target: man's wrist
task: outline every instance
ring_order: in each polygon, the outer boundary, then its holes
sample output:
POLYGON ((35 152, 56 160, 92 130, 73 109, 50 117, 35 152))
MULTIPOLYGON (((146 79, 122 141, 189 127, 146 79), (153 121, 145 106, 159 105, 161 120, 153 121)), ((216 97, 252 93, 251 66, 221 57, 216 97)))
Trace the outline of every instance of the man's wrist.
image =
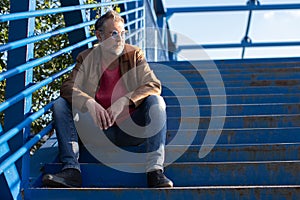
POLYGON ((88 110, 90 110, 91 107, 95 105, 95 100, 93 99, 89 99, 87 100, 85 105, 88 110))

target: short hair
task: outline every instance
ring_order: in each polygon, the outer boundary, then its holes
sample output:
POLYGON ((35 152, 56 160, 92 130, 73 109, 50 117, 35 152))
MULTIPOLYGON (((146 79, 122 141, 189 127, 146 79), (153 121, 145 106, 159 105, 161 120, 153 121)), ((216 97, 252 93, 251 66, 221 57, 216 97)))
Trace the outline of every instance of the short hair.
POLYGON ((104 26, 105 22, 109 19, 112 19, 117 22, 120 21, 124 23, 124 19, 119 15, 119 13, 113 10, 110 10, 108 11, 97 20, 95 24, 95 30, 103 31, 104 30, 104 26))

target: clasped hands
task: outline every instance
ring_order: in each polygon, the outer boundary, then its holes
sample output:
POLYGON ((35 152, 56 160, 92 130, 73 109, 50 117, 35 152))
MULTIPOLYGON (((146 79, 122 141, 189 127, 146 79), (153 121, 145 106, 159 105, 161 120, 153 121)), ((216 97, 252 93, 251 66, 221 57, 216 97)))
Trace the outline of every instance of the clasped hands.
POLYGON ((129 104, 129 100, 125 97, 121 97, 111 105, 108 109, 104 109, 100 104, 93 99, 89 99, 86 103, 86 106, 91 115, 93 119, 95 124, 99 126, 100 128, 105 130, 112 126, 115 122, 117 118, 126 106, 129 104))

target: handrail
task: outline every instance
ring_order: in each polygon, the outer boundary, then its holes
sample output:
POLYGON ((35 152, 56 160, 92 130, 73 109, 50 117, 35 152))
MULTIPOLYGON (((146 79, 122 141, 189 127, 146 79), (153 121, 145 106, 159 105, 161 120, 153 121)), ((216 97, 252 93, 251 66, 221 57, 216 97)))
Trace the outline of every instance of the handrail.
POLYGON ((139 22, 143 20, 142 16, 141 18, 137 18, 137 19, 125 24, 125 27, 127 27, 131 25, 139 22))
POLYGON ((4 72, 0 74, 0 81, 5 80, 3 79, 9 78, 20 73, 32 68, 49 61, 52 59, 70 51, 76 48, 78 48, 84 45, 94 41, 96 40, 96 36, 94 36, 75 44, 60 50, 54 53, 38 59, 31 61, 30 61, 15 68, 4 72))
POLYGON ((46 105, 46 106, 29 116, 17 125, 2 135, 0 137, 0 145, 9 140, 13 137, 20 131, 25 127, 29 125, 34 121, 44 114, 46 112, 52 108, 54 103, 55 102, 50 102, 50 103, 46 105))
POLYGON ((119 1, 110 2, 106 2, 94 4, 88 4, 72 6, 68 6, 61 8, 56 8, 41 10, 32 11, 15 13, 13 14, 7 14, 0 16, 0 22, 3 22, 11 20, 18 20, 28 18, 41 16, 59 13, 69 12, 77 10, 90 9, 97 7, 114 5, 117 4, 132 2, 141 1, 139 0, 117 0, 119 1))
POLYGON ((141 6, 142 7, 138 7, 138 8, 127 11, 125 11, 121 13, 120 12, 120 16, 122 16, 137 12, 142 11, 143 11, 144 8, 141 6))
POLYGON ((74 68, 75 64, 74 64, 55 74, 32 86, 24 90, 20 93, 10 98, 4 102, 0 104, 0 112, 4 111, 4 110, 18 102, 26 97, 30 95, 37 90, 46 85, 52 82, 56 79, 60 77, 70 71, 74 68))
POLYGON ((29 151, 32 146, 36 144, 39 140, 53 129, 53 122, 50 122, 44 129, 37 134, 30 140, 26 143, 18 150, 1 163, 0 164, 0 175, 10 166, 23 156, 23 155, 29 151))
POLYGON ((183 49, 197 49, 202 48, 206 49, 221 48, 232 48, 251 47, 267 47, 286 46, 299 46, 300 44, 300 42, 296 41, 292 41, 294 42, 266 42, 248 43, 239 43, 221 44, 213 44, 195 45, 181 45, 178 47, 178 51, 182 50, 183 49))
POLYGON ((271 47, 294 46, 300 46, 300 41, 282 42, 258 42, 254 43, 249 36, 250 27, 252 16, 253 11, 257 11, 280 10, 300 10, 300 4, 295 3, 285 4, 269 4, 263 5, 257 0, 248 0, 246 5, 239 5, 233 6, 235 5, 225 6, 207 6, 185 7, 179 7, 167 8, 166 16, 168 20, 175 13, 185 13, 190 12, 188 13, 195 12, 201 13, 212 12, 228 12, 245 11, 249 11, 246 29, 245 34, 242 39, 240 43, 211 44, 193 45, 179 45, 177 49, 177 53, 184 49, 197 49, 201 48, 208 49, 236 48, 242 48, 241 58, 244 59, 246 48, 251 47, 271 47))
POLYGON ((132 33, 128 36, 126 37, 128 38, 133 37, 133 36, 138 34, 139 33, 143 31, 144 30, 141 29, 137 30, 132 33))
POLYGON ((68 32, 94 24, 96 20, 92 20, 92 21, 85 22, 75 25, 64 28, 50 32, 27 38, 26 38, 12 42, 2 45, 0 45, 0 52, 10 50, 15 49, 19 47, 24 46, 28 44, 40 41, 55 36, 59 34, 63 34, 68 32))
POLYGON ((250 5, 230 6, 211 6, 191 7, 182 7, 176 8, 178 7, 171 8, 167 8, 167 12, 165 16, 170 17, 175 13, 198 12, 226 12, 241 11, 258 10, 256 11, 269 10, 291 10, 300 9, 300 4, 283 4, 263 5, 258 5, 248 4, 250 5))

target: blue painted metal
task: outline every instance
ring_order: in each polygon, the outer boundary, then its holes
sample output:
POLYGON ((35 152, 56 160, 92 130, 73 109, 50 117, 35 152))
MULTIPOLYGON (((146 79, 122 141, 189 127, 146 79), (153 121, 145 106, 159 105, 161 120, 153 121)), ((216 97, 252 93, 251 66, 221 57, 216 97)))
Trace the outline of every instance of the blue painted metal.
MULTIPOLYGON (((236 199, 245 195, 252 198, 265 197, 274 199, 274 193, 277 198, 298 198, 300 191, 296 184, 299 184, 299 146, 300 142, 299 105, 299 85, 300 70, 299 66, 300 58, 292 59, 255 59, 220 61, 215 62, 223 79, 227 94, 227 116, 224 128, 217 144, 209 155, 200 160, 198 158, 198 151, 206 136, 211 118, 211 113, 214 108, 219 106, 218 95, 211 96, 208 91, 218 92, 223 85, 214 81, 215 74, 210 69, 213 63, 209 61, 195 62, 172 62, 150 63, 155 72, 168 78, 163 84, 168 82, 172 87, 168 89, 163 87, 163 94, 167 103, 168 123, 168 131, 167 140, 169 145, 176 134, 185 134, 186 137, 174 144, 167 146, 167 155, 174 154, 189 144, 189 137, 195 136, 193 144, 188 150, 177 162, 167 167, 166 174, 181 188, 167 189, 135 189, 131 187, 146 187, 146 176, 142 174, 131 174, 115 171, 94 161, 84 158, 80 160, 94 163, 82 164, 84 179, 84 187, 95 187, 80 189, 63 189, 29 188, 28 167, 25 156, 31 146, 52 129, 52 123, 32 139, 19 145, 12 151, 7 144, 8 141, 16 145, 11 139, 19 137, 18 133, 51 108, 54 102, 50 103, 44 108, 13 125, 4 132, 0 131, 0 181, 1 191, 7 199, 20 197, 20 189, 24 188, 25 199, 51 199, 60 197, 65 199, 82 198, 106 198, 160 198, 169 199, 184 198, 197 199, 201 198, 214 199, 231 198, 236 199), (172 80, 163 68, 157 65, 165 64, 173 68, 187 79, 195 91, 199 106, 193 107, 189 104, 194 103, 185 91, 185 86, 174 76, 172 80), (24 163, 21 174, 18 167, 18 163, 22 156, 24 163), (194 64, 201 66, 200 73, 195 71, 194 64), (199 107, 201 116, 197 116, 193 110, 199 107), (204 81, 203 74, 211 78, 211 81, 204 81), (180 95, 175 97, 172 91, 180 91, 180 95), (199 130, 192 130, 195 124, 199 124, 199 130), (183 123, 182 130, 178 132, 179 123, 183 123), (179 106, 179 99, 184 100, 184 105, 179 106), (119 186, 132 188, 111 189, 119 186), (207 83, 214 88, 207 89, 207 83), (203 185, 210 185, 210 187, 199 187, 203 185), (107 189, 97 187, 113 187, 107 189), (258 184, 267 186, 253 186, 258 184), (237 185, 248 185, 242 187, 237 185), (217 103, 212 106, 212 102, 217 103)), ((76 11, 75 17, 79 22, 74 22, 72 16, 66 17, 69 22, 74 25, 38 36, 10 42, 4 45, 0 46, 0 50, 17 50, 21 47, 35 42, 39 40, 78 29, 82 29, 81 35, 82 39, 74 38, 74 45, 43 58, 30 61, 26 60, 5 72, 0 74, 0 80, 15 78, 23 81, 22 73, 53 58, 94 41, 95 37, 89 38, 85 29, 94 21, 85 22, 83 10, 87 8, 97 7, 101 4, 83 5, 81 0, 64 0, 62 4, 77 4, 79 5, 44 11, 24 12, 15 14, 0 16, 0 21, 25 19, 29 16, 40 16, 46 13, 61 11, 67 14, 71 11, 76 11)), ((153 29, 161 28, 157 35, 162 38, 156 41, 159 48, 167 49, 163 40, 167 39, 167 34, 164 30, 168 25, 164 18, 165 11, 162 6, 163 1, 133 1, 126 1, 134 8, 121 13, 122 16, 133 16, 125 26, 139 30, 130 33, 128 37, 134 37, 138 34, 140 39, 151 40, 144 30, 145 24, 150 22, 153 29)), ((272 45, 300 45, 300 42, 266 43, 250 43, 248 36, 252 11, 266 9, 277 9, 288 8, 283 5, 269 5, 260 5, 258 1, 250 0, 245 10, 250 12, 244 41, 240 44, 225 44, 225 46, 236 45, 240 47, 272 45)), ((74 66, 70 67, 28 88, 23 88, 11 96, 7 96, 7 100, 0 105, 0 111, 8 110, 18 102, 36 90, 70 70, 74 66)), ((45 164, 45 172, 57 172, 62 166, 55 164, 45 164)), ((41 175, 37 173, 30 179, 35 181, 32 186, 41 187, 41 175)), ((167 58, 165 51, 156 51, 153 58, 167 58)), ((47 148, 44 153, 36 156, 49 156, 47 148)), ((300 8, 297 3, 287 9, 300 8)), ((118 1, 106 4, 120 3, 125 1, 118 1)), ((141 45, 152 45, 146 41, 141 45)), ((213 7, 219 9, 223 11, 224 7, 213 7)), ((238 9, 232 6, 225 9, 238 9)), ((88 155, 83 149, 82 155, 88 155)), ((217 45, 205 46, 211 48, 217 45)), ((210 130, 212 134, 217 130, 210 130)), ((52 151, 51 156, 55 157, 52 151)))
MULTIPOLYGON (((300 113, 300 103, 274 103, 270 104, 257 104, 239 105, 241 104, 235 105, 227 105, 227 108, 226 112, 227 116, 231 116, 254 115, 259 115, 292 114, 296 114, 300 113)), ((214 107, 221 106, 223 105, 201 105, 197 106, 189 105, 178 105, 178 104, 174 106, 169 105, 167 108, 168 113, 168 117, 200 117, 196 114, 198 113, 195 108, 196 108, 200 109, 200 113, 202 117, 206 117, 211 116, 211 111, 214 107)))
MULTIPOLYGON (((281 93, 289 93, 298 92, 300 88, 300 86, 277 86, 273 87, 252 87, 246 88, 240 87, 226 88, 226 94, 236 95, 247 94, 265 94, 272 93, 270 94, 281 93)), ((190 94, 186 89, 187 88, 173 88, 172 91, 168 90, 164 90, 163 89, 162 94, 168 96, 174 94, 171 92, 177 92, 175 93, 180 94, 176 96, 186 96, 190 94)), ((198 96, 205 95, 209 95, 209 91, 207 89, 201 88, 195 88, 194 90, 196 95, 198 96)), ((223 88, 209 88, 217 94, 221 95, 221 89, 223 88)))
MULTIPOLYGON (((260 185, 298 185, 300 180, 300 175, 298 172, 300 169, 300 161, 261 161, 259 162, 198 162, 174 163, 166 168, 165 172, 168 177, 172 177, 176 187, 214 186, 219 186, 260 185)), ((126 187, 133 188, 137 187, 140 188, 146 187, 146 176, 142 173, 128 173, 115 170, 101 164, 93 163, 81 164, 81 169, 83 174, 87 174, 83 178, 83 187, 101 188, 122 188, 126 187)), ((45 164, 45 173, 54 173, 59 171, 63 167, 59 164, 45 164)), ((133 167, 140 164, 123 163, 126 165, 133 167)))
POLYGON ((91 20, 93 21, 90 21, 78 24, 75 25, 50 32, 36 36, 31 36, 33 37, 26 38, 9 43, 1 45, 0 46, 0 52, 8 50, 11 50, 25 45, 31 43, 37 42, 57 35, 66 33, 77 29, 82 28, 86 26, 92 25, 94 24, 96 20, 91 20))
MULTIPOLYGON (((253 104, 253 102, 257 103, 258 104, 262 104, 273 103, 271 104, 280 103, 299 103, 299 97, 300 93, 295 93, 293 94, 267 94, 269 95, 263 94, 249 94, 231 95, 227 95, 227 101, 228 105, 249 104, 253 104)), ((194 97, 188 96, 178 96, 176 97, 172 95, 171 95, 164 96, 165 100, 168 105, 178 105, 178 99, 182 100, 183 104, 182 106, 187 105, 191 105, 192 101, 194 97)), ((216 102, 221 98, 217 96, 204 95, 200 95, 202 96, 198 96, 198 101, 199 105, 210 105, 211 103, 211 99, 215 99, 215 103, 216 102)))
MULTIPOLYGON (((86 22, 87 20, 85 10, 73 10, 75 11, 65 12, 63 13, 64 19, 66 26, 70 26, 86 22)), ((72 31, 68 33, 69 45, 77 44, 77 43, 90 37, 90 35, 88 27, 84 27, 84 28, 77 29, 72 31)), ((70 6, 75 6, 82 5, 84 4, 84 0, 61 0, 61 6, 65 7, 70 6)), ((84 50, 92 47, 92 43, 90 42, 86 45, 80 46, 80 47, 72 51, 71 54, 75 63, 76 59, 76 58, 79 53, 84 50)))
MULTIPOLYGON (((2 187, 1 194, 2 192, 3 198, 12 198, 17 199, 19 195, 20 187, 21 183, 21 179, 19 176, 19 174, 15 165, 16 164, 13 164, 9 166, 7 170, 4 171, 4 179, 0 179, 1 186, 2 185, 6 184, 4 183, 5 181, 8 186, 9 187, 2 187)), ((10 149, 7 142, 0 144, 0 162, 1 162, 6 158, 8 157, 10 153, 10 149)), ((2 127, 0 124, 0 132, 2 135, 2 127)), ((0 176, 1 178, 1 173, 0 176)))
MULTIPOLYGON (((23 146, 14 153, 11 155, 6 159, 0 163, 0 175, 3 173, 5 177, 7 183, 10 190, 11 196, 14 199, 22 199, 20 191, 21 190, 20 185, 21 187, 21 179, 15 165, 15 162, 21 158, 24 160, 24 156, 29 153, 30 148, 34 145, 45 135, 53 128, 53 127, 52 123, 48 125, 48 126, 35 136, 23 146)), ((30 169, 27 167, 23 167, 22 174, 22 187, 26 189, 30 186, 28 182, 26 186, 25 183, 29 181, 29 174, 25 174, 24 171, 30 169)), ((10 151, 8 146, 7 143, 3 143, 5 144, 0 144, 1 153, 0 155, 1 159, 3 157, 2 153, 6 153, 10 151)), ((3 189, 2 194, 5 199, 10 199, 7 194, 4 193, 6 189, 3 189)), ((27 164, 24 161, 23 164, 27 164)))
MULTIPOLYGON (((50 32, 46 33, 40 35, 22 39, 9 43, 1 45, 0 46, 0 52, 8 50, 16 49, 17 48, 25 45, 31 43, 37 42, 57 35, 62 34, 75 30, 88 26, 92 25, 94 24, 96 20, 93 20, 89 21, 73 25, 74 26, 71 26, 50 32)), ((143 10, 143 7, 141 7, 134 10, 130 10, 126 12, 121 13, 120 15, 123 16, 130 13, 141 11, 143 10)), ((140 18, 129 22, 125 24, 125 27, 143 20, 143 18, 140 18)))
POLYGON ((232 48, 251 47, 267 47, 286 46, 299 46, 300 44, 300 42, 296 41, 291 41, 293 42, 257 42, 253 43, 245 42, 240 43, 224 44, 212 44, 194 45, 181 45, 178 47, 178 51, 182 50, 183 49, 198 49, 202 48, 206 49, 219 48, 232 48))
POLYGON ((53 8, 46 10, 39 10, 27 12, 21 12, 10 14, 1 15, 0 18, 0 22, 3 22, 11 20, 15 20, 26 19, 26 18, 42 16, 47 15, 59 13, 69 12, 78 10, 91 9, 103 6, 108 6, 116 4, 120 4, 128 2, 141 1, 139 0, 119 0, 117 1, 105 3, 89 4, 82 5, 68 6, 60 8, 53 8))
POLYGON ((9 70, 4 72, 0 74, 0 81, 1 81, 10 77, 12 77, 20 73, 44 63, 49 61, 54 58, 59 56, 72 50, 88 43, 96 40, 96 36, 89 38, 78 43, 65 48, 58 51, 54 53, 38 59, 31 61, 29 61, 24 64, 22 64, 13 69, 9 69, 9 70))
POLYGON ((139 41, 141 41, 139 33, 146 30, 144 30, 140 25, 142 19, 143 21, 142 13, 144 9, 140 9, 143 8, 143 5, 139 5, 138 2, 128 2, 124 4, 124 9, 125 11, 130 10, 134 10, 137 12, 127 13, 125 16, 126 23, 131 23, 126 26, 130 34, 129 38, 128 36, 129 42, 131 44, 135 44, 139 41), (135 22, 135 23, 132 22, 136 21, 135 22))
POLYGON ((244 6, 206 6, 196 7, 198 6, 190 7, 181 7, 167 8, 166 16, 169 17, 175 13, 179 13, 204 12, 226 12, 241 11, 258 10, 262 11, 263 10, 293 10, 300 9, 300 4, 296 4, 290 3, 292 4, 274 4, 268 5, 252 4, 248 4, 244 6))
MULTIPOLYGON (((138 23, 139 22, 143 21, 145 19, 141 18, 137 18, 137 19, 131 21, 125 24, 125 27, 130 27, 130 26, 138 23)), ((137 30, 139 29, 135 29, 133 30, 137 30)))
MULTIPOLYGON (((1 173, 4 173, 6 180, 1 177, 0 183, 4 188, 1 193, 5 199, 10 199, 10 193, 16 194, 18 197, 13 196, 14 199, 19 198, 21 188, 26 190, 29 182, 28 175, 29 168, 28 168, 26 163, 28 160, 25 155, 31 146, 37 142, 40 138, 40 134, 35 136, 34 140, 29 140, 20 150, 13 138, 19 137, 18 132, 26 127, 52 107, 53 102, 42 109, 26 118, 14 127, 12 125, 10 130, 8 125, 5 127, 7 131, 0 136, 0 141, 1 145, 5 145, 7 141, 15 144, 12 154, 13 155, 4 160, 7 156, 1 155, 1 164, 0 162, 1 173), (16 168, 14 163, 18 163, 21 157, 25 166, 16 168), (22 182, 20 179, 18 185, 15 178, 19 178, 19 174, 22 169, 22 182), (14 174, 7 174, 7 170, 10 173, 14 174), (8 185, 8 189, 6 186, 6 181, 8 185), (13 168, 16 170, 13 172, 13 168)), ((8 67, 8 70, 0 74, 1 80, 5 80, 9 83, 11 78, 15 78, 20 81, 20 77, 23 72, 30 70, 37 65, 42 64, 62 54, 73 50, 79 47, 95 40, 97 38, 93 37, 82 41, 81 40, 77 43, 43 58, 30 61, 27 60, 17 65, 13 68, 8 67)), ((1 46, 1 51, 7 51, 11 52, 16 51, 24 46, 34 46, 31 43, 54 36, 58 34, 66 33, 79 28, 85 28, 95 22, 95 20, 88 22, 79 24, 75 23, 74 26, 69 26, 60 30, 33 37, 24 37, 14 41, 11 39, 12 34, 10 34, 10 42, 1 46)), ((6 109, 7 113, 11 109, 12 105, 16 104, 21 100, 30 96, 32 92, 45 85, 51 82, 71 69, 74 66, 72 66, 34 85, 23 90, 15 95, 7 96, 7 100, 1 104, 1 111, 6 109)), ((30 16, 40 16, 51 12, 55 13, 60 9, 53 9, 44 11, 22 12, 14 13, 14 6, 12 6, 12 13, 9 15, 1 16, 1 21, 11 20, 10 24, 17 23, 21 19, 26 19, 30 16)), ((141 24, 139 28, 143 26, 142 20, 144 20, 143 15, 143 9, 145 8, 140 6, 142 4, 137 4, 139 7, 135 10, 128 11, 127 13, 140 13, 140 17, 136 22, 136 24, 141 24)), ((85 6, 61 8, 63 13, 76 10, 80 10, 81 18, 85 18, 82 8, 86 7, 90 7, 93 5, 87 5, 85 6)), ((44 135, 50 130, 52 126, 49 126, 42 131, 44 135)), ((29 26, 29 36, 31 35, 30 31, 34 30, 34 25, 29 26)), ((30 99, 25 102, 28 108, 30 108, 30 99)), ((122 3, 122 1, 113 2, 110 4, 122 3)), ((28 136, 24 136, 24 140, 26 140, 28 136)), ((25 129, 24 133, 29 134, 25 129)), ((89 36, 85 33, 85 38, 89 36)), ((74 1, 68 3, 72 4, 74 1)), ((84 2, 80 1, 79 4, 84 2)), ((126 26, 130 26, 132 23, 126 26)), ((12 29, 15 26, 11 26, 12 29)), ((32 58, 34 57, 28 54, 32 58)), ((30 79, 32 76, 30 73, 30 79)), ((124 15, 125 13, 120 14, 124 15)))
MULTIPOLYGON (((5 178, 5 182, 7 183, 9 190, 7 188, 3 187, 2 186, 3 190, 1 190, 2 196, 3 194, 2 198, 9 199, 11 198, 16 199, 20 199, 19 191, 20 191, 21 182, 21 178, 19 175, 19 173, 14 163, 12 163, 12 164, 6 167, 5 171, 2 171, 2 173, 0 173, 0 176, 3 172, 5 178)), ((0 144, 0 157, 2 158, 11 151, 7 143, 3 143, 5 144, 0 144)))
MULTIPOLYGON (((28 166, 29 162, 29 154, 25 155, 19 160, 9 167, 10 172, 5 170, 5 178, 9 186, 12 197, 16 199, 21 199, 20 188, 28 188, 28 182, 29 172, 28 168, 22 166, 28 166), (22 173, 22 177, 18 176, 22 173)), ((30 112, 31 106, 31 96, 24 98, 24 100, 18 103, 6 110, 4 121, 4 131, 9 130, 25 118, 26 115, 30 112)), ((34 18, 28 18, 28 19, 12 21, 9 25, 9 33, 8 41, 10 42, 29 37, 33 35, 34 27, 34 18)), ((7 99, 23 90, 32 80, 32 70, 28 70, 24 73, 19 74, 16 76, 6 80, 6 85, 5 98, 7 99)), ((25 47, 19 48, 14 50, 8 51, 8 57, 7 68, 8 70, 16 68, 19 65, 27 62, 28 60, 33 58, 33 45, 28 45, 25 47)), ((20 146, 22 146, 27 139, 30 133, 30 127, 24 126, 22 130, 20 130, 18 135, 17 135, 8 142, 10 153, 17 151, 20 146)), ((35 1, 20 2, 15 0, 10 0, 10 12, 13 13, 24 11, 31 11, 35 10, 35 1)), ((11 195, 4 192, 3 196, 7 197, 11 195)), ((1 182, 0 187, 6 187, 1 182)))
POLYGON ((47 111, 53 107, 54 102, 51 102, 44 107, 38 111, 32 114, 26 118, 21 122, 17 125, 6 132, 0 136, 0 144, 6 142, 15 136, 20 131, 25 127, 29 125, 34 121, 44 114, 47 111))
POLYGON ((13 105, 26 97, 30 95, 37 90, 46 85, 47 85, 52 82, 56 79, 70 71, 74 68, 75 64, 71 66, 70 66, 59 72, 53 75, 34 85, 27 88, 20 93, 16 95, 11 98, 0 104, 0 112, 13 105))
MULTIPOLYGON (((300 129, 299 127, 278 127, 276 128, 224 128, 218 140, 218 144, 255 144, 274 143, 278 144, 279 143, 300 143, 300 137, 299 133, 300 129)), ((185 130, 178 132, 178 129, 169 129, 167 136, 168 143, 173 139, 176 134, 185 134, 187 138, 186 140, 182 140, 179 142, 173 144, 175 145, 189 145, 189 137, 192 137, 194 130, 185 130)), ((194 145, 198 145, 203 143, 204 138, 207 133, 207 129, 199 129, 195 138, 192 144, 194 145)))
MULTIPOLYGON (((249 11, 249 12, 247 24, 246 31, 244 38, 242 42, 242 44, 245 43, 252 43, 251 40, 248 35, 249 35, 250 26, 252 17, 252 10, 249 11)), ((259 1, 256 0, 250 0, 246 3, 249 5, 255 5, 253 6, 257 5, 255 3, 259 1)), ((244 57, 245 51, 245 47, 243 47, 242 52, 242 60, 244 57)), ((259 6, 259 3, 258 4, 259 6)))
MULTIPOLYGON (((291 115, 286 114, 282 115, 270 115, 272 116, 267 115, 263 116, 259 115, 245 116, 227 116, 225 122, 224 127, 225 129, 244 128, 265 128, 288 127, 300 127, 300 115, 290 114, 291 115)), ((208 129, 209 123, 211 119, 210 117, 201 117, 199 120, 199 117, 170 117, 167 119, 168 127, 169 129, 174 130, 178 129, 180 124, 182 130, 192 129, 198 124, 198 129, 208 129)))
MULTIPOLYGON (((140 6, 136 8, 131 10, 124 10, 124 12, 122 12, 121 11, 120 16, 124 16, 123 17, 132 13, 139 12, 144 10, 144 7, 142 6, 140 6)), ((129 21, 126 23, 130 23, 132 21, 129 21)))
POLYGON ((300 42, 296 41, 288 42, 271 42, 257 43, 253 43, 251 39, 248 35, 250 29, 250 25, 253 11, 270 10, 286 10, 293 9, 291 10, 300 9, 300 4, 284 4, 262 5, 260 4, 259 0, 248 0, 247 5, 243 6, 214 6, 192 7, 184 7, 168 8, 166 14, 168 20, 174 13, 209 12, 218 12, 249 11, 248 19, 246 28, 246 32, 240 44, 239 43, 235 44, 234 43, 230 44, 231 43, 219 44, 213 44, 191 45, 180 45, 177 50, 177 53, 184 49, 199 49, 203 48, 206 49, 229 48, 242 48, 241 57, 243 59, 245 55, 246 47, 271 47, 294 46, 299 46, 300 42))
POLYGON ((282 186, 229 186, 187 187, 183 187, 159 189, 137 188, 88 188, 73 190, 50 189, 38 188, 32 190, 31 195, 35 197, 38 196, 42 200, 51 199, 59 194, 62 199, 71 199, 76 196, 78 200, 92 199, 100 197, 104 199, 142 199, 146 200, 161 199, 185 199, 194 200, 229 199, 268 199, 268 198, 276 200, 285 199, 291 199, 295 200, 300 198, 300 187, 293 185, 289 186, 286 185, 282 186))
POLYGON ((31 139, 20 148, 13 154, 0 164, 0 175, 5 172, 5 170, 9 168, 12 165, 25 154, 29 152, 30 148, 38 142, 39 140, 53 129, 53 122, 51 122, 48 126, 43 129, 40 133, 38 133, 31 139))
MULTIPOLYGON (((166 145, 166 161, 168 164, 168 157, 171 157, 179 152, 185 151, 185 153, 178 159, 173 163, 204 162, 236 162, 263 161, 286 161, 299 160, 300 156, 298 152, 300 149, 300 143, 283 144, 281 143, 263 143, 259 144, 228 144, 206 145, 202 145, 208 147, 213 145, 212 151, 205 157, 199 160, 198 153, 201 146, 199 145, 190 145, 186 144, 174 145, 166 145)), ((100 161, 91 156, 89 152, 85 149, 80 151, 80 163, 101 163, 100 161)), ((144 146, 132 147, 123 148, 129 151, 138 152, 143 153, 145 148, 144 146)), ((107 154, 118 158, 118 153, 114 151, 111 151, 107 154)), ((142 164, 143 161, 135 161, 138 163, 142 164)), ((120 164, 122 160, 120 157, 120 164)))

